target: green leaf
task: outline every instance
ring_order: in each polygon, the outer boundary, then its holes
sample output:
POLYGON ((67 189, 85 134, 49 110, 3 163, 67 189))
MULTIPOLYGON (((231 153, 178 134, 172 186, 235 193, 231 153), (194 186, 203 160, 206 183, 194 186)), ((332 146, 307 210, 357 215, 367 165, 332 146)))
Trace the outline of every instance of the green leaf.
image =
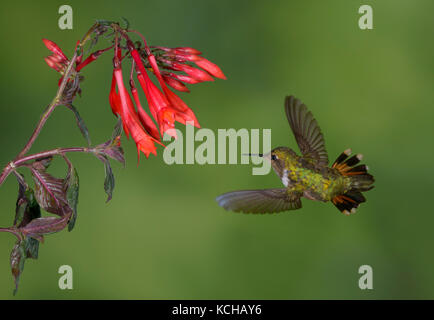
POLYGON ((122 121, 120 117, 119 118, 116 124, 112 133, 112 137, 111 141, 114 141, 118 139, 118 137, 120 137, 122 133, 122 121))
POLYGON ((69 206, 72 210, 72 215, 68 224, 68 231, 70 231, 74 228, 77 217, 77 208, 79 192, 79 177, 76 169, 68 159, 68 172, 67 176, 65 180, 65 187, 66 196, 69 206))
POLYGON ((105 170, 105 176, 104 187, 106 194, 107 192, 108 197, 106 202, 110 201, 112 197, 112 195, 115 185, 115 180, 109 160, 106 157, 104 162, 105 170))
POLYGON ((24 269, 24 265, 26 257, 24 245, 24 241, 17 241, 12 251, 10 256, 10 260, 11 270, 14 277, 15 284, 15 288, 12 295, 16 295, 18 288, 20 277, 24 269))
POLYGON ((21 224, 24 218, 27 208, 28 210, 28 205, 29 201, 26 196, 25 191, 26 193, 26 186, 19 184, 18 198, 16 202, 16 211, 15 218, 13 224, 15 226, 21 224))
POLYGON ((105 174, 104 189, 108 197, 106 201, 107 202, 111 200, 113 191, 115 186, 115 180, 110 163, 108 159, 105 155, 99 154, 95 154, 95 155, 99 160, 103 162, 105 171, 105 174))
MULTIPOLYGON (((19 183, 18 198, 16 204, 16 213, 14 221, 14 227, 20 231, 34 221, 41 217, 41 212, 40 207, 35 198, 33 190, 26 185, 19 183)), ((36 259, 38 258, 39 246, 39 241, 23 234, 24 238, 17 241, 11 253, 10 260, 11 267, 15 282, 14 296, 17 293, 20 276, 23 271, 25 259, 29 258, 36 259)), ((42 163, 38 163, 44 168, 50 164, 45 159, 42 163)), ((41 235, 39 239, 43 239, 41 235)))
POLYGON ((85 124, 78 111, 72 104, 67 104, 69 105, 65 105, 74 113, 76 120, 77 124, 84 138, 86 139, 89 146, 91 145, 91 142, 88 130, 86 125, 85 124))
POLYGON ((128 29, 130 25, 129 21, 124 17, 121 17, 121 19, 125 26, 124 25, 123 29, 128 29))
POLYGON ((38 257, 39 241, 27 236, 22 240, 18 240, 14 246, 10 256, 10 260, 11 270, 14 277, 15 284, 15 288, 13 294, 16 295, 18 288, 20 277, 24 269, 25 260, 28 258, 37 259, 38 257))
POLYGON ((114 23, 117 23, 114 21, 106 20, 100 19, 102 20, 98 19, 97 18, 96 22, 101 25, 104 26, 109 26, 114 23))
POLYGON ((35 239, 30 237, 26 237, 26 244, 25 246, 26 258, 37 259, 38 259, 39 245, 39 241, 35 239))
POLYGON ((125 166, 124 151, 120 145, 120 141, 122 132, 122 122, 120 118, 119 118, 115 126, 111 139, 102 144, 95 147, 93 153, 99 160, 103 162, 105 171, 104 189, 107 195, 108 195, 107 202, 111 200, 113 191, 115 186, 115 179, 110 164, 109 157, 120 162, 125 166))
POLYGON ((16 204, 16 213, 14 221, 14 227, 20 227, 27 224, 33 219, 41 217, 40 207, 36 200, 32 189, 28 187, 24 186, 20 184, 19 187, 18 198, 16 204))

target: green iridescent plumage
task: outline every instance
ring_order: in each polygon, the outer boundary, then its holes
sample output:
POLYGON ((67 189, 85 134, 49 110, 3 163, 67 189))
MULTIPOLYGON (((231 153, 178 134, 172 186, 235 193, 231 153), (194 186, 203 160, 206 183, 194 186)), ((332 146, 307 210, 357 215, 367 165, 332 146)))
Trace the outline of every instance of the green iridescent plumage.
POLYGON ((301 196, 311 200, 327 202, 331 201, 344 214, 354 213, 359 204, 366 200, 361 192, 372 189, 374 180, 373 176, 367 173, 367 166, 358 164, 362 158, 360 154, 350 157, 350 149, 343 152, 332 165, 328 168, 328 157, 325 147, 324 138, 318 125, 312 114, 301 101, 291 96, 285 99, 285 110, 287 118, 301 152, 301 156, 297 155, 294 151, 286 147, 280 147, 273 149, 270 153, 263 155, 264 159, 270 161, 273 169, 280 178, 285 187, 280 189, 248 190, 230 192, 217 197, 217 203, 226 209, 238 212, 253 213, 271 213, 297 209, 301 208, 301 196))

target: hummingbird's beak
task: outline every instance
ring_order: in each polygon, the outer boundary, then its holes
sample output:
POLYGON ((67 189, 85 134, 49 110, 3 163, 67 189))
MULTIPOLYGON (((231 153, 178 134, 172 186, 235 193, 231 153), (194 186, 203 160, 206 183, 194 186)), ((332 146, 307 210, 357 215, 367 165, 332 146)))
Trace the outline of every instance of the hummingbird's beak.
POLYGON ((266 159, 271 162, 271 152, 270 152, 266 154, 264 154, 261 156, 265 159, 266 159))
POLYGON ((241 154, 244 156, 256 156, 263 157, 263 154, 262 153, 256 154, 249 153, 247 154, 241 154))

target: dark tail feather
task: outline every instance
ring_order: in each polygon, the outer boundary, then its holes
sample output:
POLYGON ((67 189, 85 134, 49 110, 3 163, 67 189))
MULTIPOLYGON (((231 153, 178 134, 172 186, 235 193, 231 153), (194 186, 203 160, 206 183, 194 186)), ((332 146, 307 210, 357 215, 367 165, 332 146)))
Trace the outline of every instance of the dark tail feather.
POLYGON ((347 215, 351 214, 356 212, 356 210, 360 204, 361 203, 366 201, 366 200, 362 193, 358 191, 349 191, 345 193, 346 194, 336 196, 332 200, 333 203, 337 208, 339 210, 343 213, 347 215))
POLYGON ((371 174, 368 173, 368 167, 362 164, 358 165, 363 157, 360 153, 350 157, 351 150, 347 149, 337 158, 332 167, 338 170, 342 175, 351 177, 351 189, 344 194, 336 196, 332 200, 333 204, 343 213, 347 215, 351 213, 355 213, 360 203, 365 202, 366 200, 362 193, 373 188, 374 178, 371 174))

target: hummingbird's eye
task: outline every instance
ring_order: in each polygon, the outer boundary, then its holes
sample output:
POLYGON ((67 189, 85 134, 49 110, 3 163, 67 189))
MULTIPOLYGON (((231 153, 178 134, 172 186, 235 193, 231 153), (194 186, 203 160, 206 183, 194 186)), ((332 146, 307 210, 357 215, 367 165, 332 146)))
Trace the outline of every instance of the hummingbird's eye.
POLYGON ((277 160, 277 156, 274 154, 271 155, 271 160, 274 160, 272 161, 277 160))

